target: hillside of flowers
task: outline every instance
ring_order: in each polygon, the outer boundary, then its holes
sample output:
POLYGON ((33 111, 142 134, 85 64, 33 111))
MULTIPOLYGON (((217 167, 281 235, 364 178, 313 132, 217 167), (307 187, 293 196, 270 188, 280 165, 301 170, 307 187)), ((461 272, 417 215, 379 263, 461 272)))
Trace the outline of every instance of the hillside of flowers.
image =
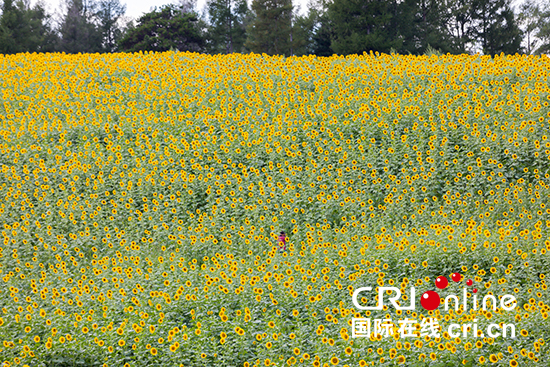
POLYGON ((5 366, 67 367, 72 366, 138 367, 143 366, 456 366, 460 365, 549 366, 550 300, 545 277, 550 275, 550 58, 543 56, 412 56, 368 54, 344 57, 273 57, 255 54, 211 55, 169 52, 124 54, 22 54, 0 57, 0 361, 5 366), (514 311, 470 308, 402 311, 387 306, 375 316, 396 319, 436 317, 441 325, 477 322, 480 330, 489 323, 514 323, 516 338, 452 337, 444 331, 439 337, 352 337, 352 317, 374 317, 374 312, 355 309, 351 296, 357 287, 395 286, 406 295, 414 285, 417 296, 435 288, 436 277, 446 276, 459 295, 463 286, 450 281, 453 272, 473 281, 480 296, 512 294, 518 301, 514 311), (287 251, 279 251, 276 237, 282 229, 288 234, 287 251))

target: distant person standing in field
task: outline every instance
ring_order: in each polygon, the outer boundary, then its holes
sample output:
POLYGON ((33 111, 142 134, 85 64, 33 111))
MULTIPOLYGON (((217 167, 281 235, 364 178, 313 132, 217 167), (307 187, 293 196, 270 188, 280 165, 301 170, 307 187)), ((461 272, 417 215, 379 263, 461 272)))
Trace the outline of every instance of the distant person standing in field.
POLYGON ((282 251, 280 252, 286 251, 286 235, 284 231, 281 231, 278 237, 279 250, 282 251))

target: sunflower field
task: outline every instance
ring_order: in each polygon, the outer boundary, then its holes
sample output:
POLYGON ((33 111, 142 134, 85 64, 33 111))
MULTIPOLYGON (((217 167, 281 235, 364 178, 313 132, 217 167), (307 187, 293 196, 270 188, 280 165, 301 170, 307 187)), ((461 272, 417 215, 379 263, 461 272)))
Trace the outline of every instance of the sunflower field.
MULTIPOLYGON (((210 56, 193 53, 168 52, 123 54, 34 54, 0 55, 0 309, 0 362, 4 366, 68 367, 73 366, 316 366, 550 366, 550 299, 545 277, 550 275, 550 58, 544 56, 498 55, 493 57, 476 55, 413 56, 368 54, 344 57, 273 57, 259 54, 210 56), (514 310, 470 308, 401 311, 386 304, 379 312, 357 309, 351 299, 355 289, 367 286, 398 287, 405 296, 414 285, 417 296, 435 288, 435 280, 455 273, 469 280, 468 295, 513 295, 518 302, 514 310), (403 338, 397 333, 356 338, 352 334, 352 318, 371 318, 404 319, 437 318, 443 332, 438 336, 403 338), (490 323, 515 325, 515 337, 451 336, 445 325, 475 321, 481 332, 490 323), (282 229, 288 234, 287 252, 278 251, 277 236, 282 229)), ((463 285, 449 281, 459 295, 463 285)))

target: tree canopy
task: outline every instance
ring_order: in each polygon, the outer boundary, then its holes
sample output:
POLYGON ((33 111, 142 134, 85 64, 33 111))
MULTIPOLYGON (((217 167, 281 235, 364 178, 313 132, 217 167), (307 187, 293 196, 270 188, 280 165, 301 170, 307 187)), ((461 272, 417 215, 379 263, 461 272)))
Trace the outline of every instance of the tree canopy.
POLYGON ((126 6, 119 0, 64 0, 64 9, 58 22, 54 23, 40 1, 31 7, 29 0, 0 0, 0 53, 10 54, 24 52, 56 52, 77 53, 81 52, 158 51, 172 50, 202 52, 213 54, 238 52, 243 53, 252 52, 273 55, 308 55, 329 56, 335 53, 344 55, 375 51, 383 53, 423 54, 432 50, 442 53, 481 53, 489 55, 522 53, 535 54, 550 53, 550 3, 537 0, 521 0, 516 9, 512 7, 511 0, 309 0, 306 12, 301 12, 292 4, 297 0, 252 0, 249 8, 246 0, 208 0, 200 13, 197 9, 197 0, 175 0, 179 5, 171 4, 156 8, 134 21, 125 17, 126 6))
POLYGON ((201 33, 198 24, 198 16, 194 13, 183 13, 174 5, 166 5, 159 10, 155 10, 142 16, 138 21, 138 25, 128 30, 126 34, 121 40, 119 44, 121 50, 133 52, 140 51, 167 51, 171 49, 182 51, 202 51, 204 47, 205 43, 204 37, 201 33))

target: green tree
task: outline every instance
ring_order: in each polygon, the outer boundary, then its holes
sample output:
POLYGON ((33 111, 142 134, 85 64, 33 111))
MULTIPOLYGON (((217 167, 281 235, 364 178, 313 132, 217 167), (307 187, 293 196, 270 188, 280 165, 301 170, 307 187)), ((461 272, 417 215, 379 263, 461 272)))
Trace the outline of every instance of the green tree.
POLYGON ((98 10, 96 14, 99 24, 99 28, 102 34, 102 46, 104 51, 109 52, 116 51, 117 42, 122 36, 122 30, 119 24, 119 20, 124 14, 126 9, 125 5, 122 5, 119 0, 101 0, 98 4, 98 10))
POLYGON ((538 31, 536 35, 540 40, 541 44, 535 52, 537 54, 546 53, 550 53, 550 5, 548 2, 545 7, 539 12, 537 23, 538 27, 538 31))
POLYGON ((246 23, 249 10, 247 5, 246 0, 209 0, 206 5, 209 18, 208 35, 208 48, 210 53, 224 53, 245 52, 244 44, 246 40, 246 23))
POLYGON ((312 53, 318 56, 328 57, 334 54, 334 52, 331 46, 332 40, 334 37, 332 28, 329 17, 326 13, 322 13, 319 17, 315 27, 313 38, 313 46, 312 44, 313 51, 312 53))
POLYGON ((430 47, 445 53, 449 52, 454 53, 458 51, 452 45, 450 41, 450 36, 445 26, 443 3, 439 0, 406 0, 399 4, 398 16, 399 22, 399 33, 403 41, 401 52, 415 54, 424 54, 430 47))
POLYGON ((94 13, 95 3, 91 2, 84 2, 81 0, 68 0, 67 5, 67 10, 65 14, 59 30, 60 36, 58 50, 69 53, 90 52, 88 53, 100 52, 103 50, 102 43, 102 35, 101 31, 94 23, 94 13))
MULTIPOLYGON (((309 0, 307 7, 308 11, 306 15, 300 15, 298 8, 293 16, 292 31, 292 53, 297 56, 316 54, 317 48, 316 38, 318 30, 320 26, 321 17, 326 11, 322 0, 309 0)), ((330 37, 328 40, 328 47, 330 47, 330 37)), ((332 53, 330 50, 330 56, 332 53)))
POLYGON ((306 16, 295 15, 293 27, 293 47, 295 55, 299 55, 314 54, 318 56, 330 56, 334 53, 330 47, 332 39, 330 29, 330 25, 327 13, 328 5, 326 0, 309 0, 307 6, 308 11, 306 16))
POLYGON ((175 49, 181 51, 186 51, 199 52, 204 50, 205 42, 196 13, 183 13, 174 5, 167 5, 158 10, 156 9, 140 17, 136 26, 128 30, 119 43, 120 50, 132 52, 143 51, 167 51, 171 49, 175 49))
POLYGON ((314 55, 327 57, 335 54, 331 47, 332 40, 334 37, 332 26, 328 13, 328 4, 327 0, 315 0, 311 2, 315 10, 316 20, 314 28, 313 43, 312 47, 314 55))
POLYGON ((532 54, 536 49, 540 41, 536 36, 539 30, 539 21, 541 13, 539 5, 533 0, 527 0, 519 6, 519 13, 517 18, 519 26, 521 27, 524 35, 525 50, 527 54, 532 54))
MULTIPOLYGON (((45 6, 39 1, 31 10, 29 14, 31 32, 34 36, 35 42, 35 47, 29 47, 27 52, 54 52, 58 43, 58 36, 52 24, 52 16, 46 13, 45 6)), ((29 39, 32 40, 33 36, 29 39)))
POLYGON ((520 51, 521 47, 521 32, 517 25, 508 0, 472 0, 471 12, 474 25, 472 28, 472 38, 478 42, 482 48, 484 54, 498 54, 502 52, 509 54, 513 54, 520 51))
POLYGON ((443 10, 442 21, 445 27, 444 31, 448 36, 448 45, 457 53, 467 53, 471 47, 474 40, 473 29, 474 25, 472 17, 471 4, 472 0, 442 0, 441 10, 443 10))
POLYGON ((41 3, 37 3, 32 9, 27 1, 20 0, 14 3, 13 0, 5 0, 2 6, 2 15, 0 18, 0 53, 9 54, 23 52, 48 52, 54 50, 56 40, 55 35, 50 25, 51 17, 46 14, 44 7, 41 3))
POLYGON ((402 45, 402 40, 399 36, 398 32, 397 1, 393 0, 335 0, 329 5, 328 12, 329 18, 333 25, 333 29, 334 35, 331 44, 331 48, 337 53, 346 55, 349 54, 360 54, 364 52, 376 51, 389 53, 391 49, 400 49, 402 45))
POLYGON ((291 36, 292 28, 292 12, 293 8, 291 0, 253 0, 251 5, 252 11, 252 20, 247 30, 248 36, 244 46, 256 53, 265 53, 271 55, 290 55, 292 46, 291 36))
POLYGON ((291 54, 294 55, 299 56, 312 54, 314 51, 312 46, 314 45, 313 41, 314 33, 315 20, 311 13, 307 15, 297 15, 294 19, 291 36, 292 36, 291 50, 291 54))

